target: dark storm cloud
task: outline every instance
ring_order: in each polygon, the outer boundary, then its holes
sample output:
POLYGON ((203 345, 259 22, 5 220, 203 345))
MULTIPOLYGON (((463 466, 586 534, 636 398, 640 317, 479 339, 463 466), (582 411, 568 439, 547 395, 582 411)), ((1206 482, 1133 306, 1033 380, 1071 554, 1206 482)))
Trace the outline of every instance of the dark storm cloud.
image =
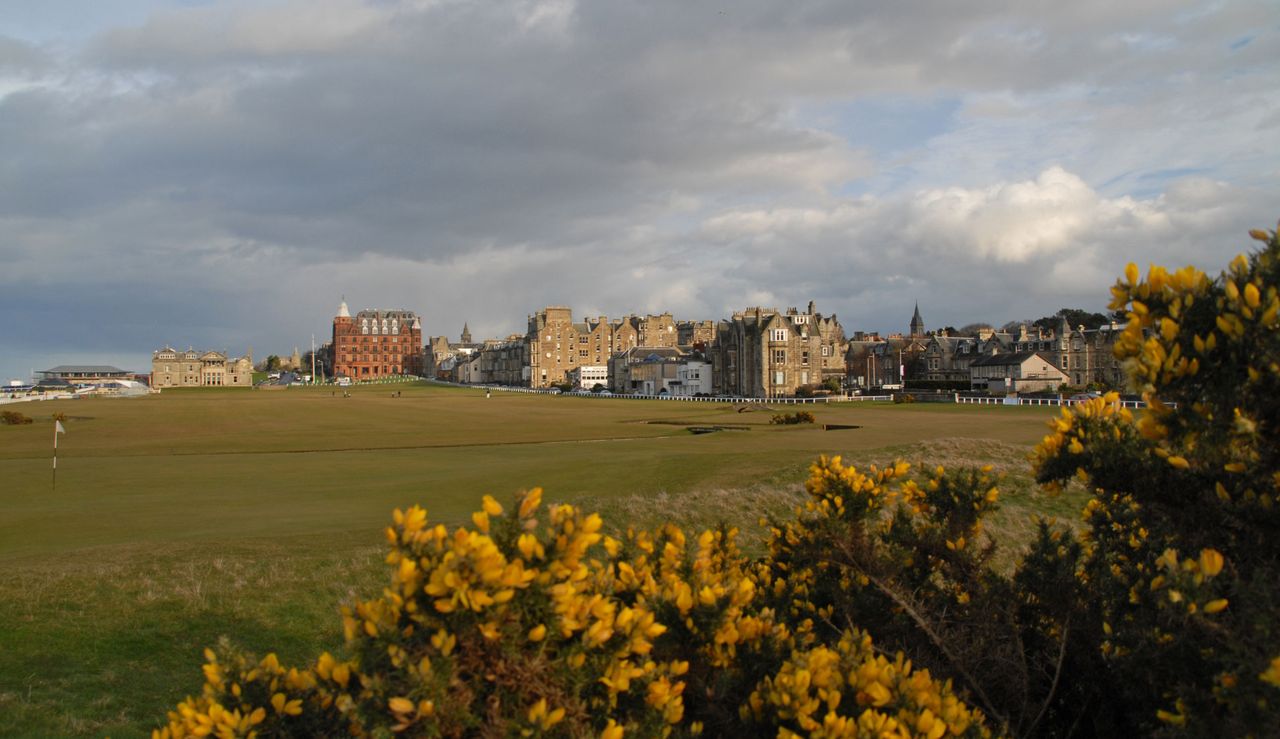
MULTIPOLYGON (((215 4, 161 10, 67 48, 0 36, 0 287, 87 290, 114 315, 152 314, 156 303, 189 294, 208 306, 205 319, 175 311, 193 342, 227 343, 229 333, 279 353, 326 329, 341 294, 360 307, 405 307, 423 313, 428 333, 455 333, 466 319, 478 335, 523 330, 523 316, 548 302, 592 313, 660 310, 709 319, 756 302, 792 305, 814 298, 852 327, 896 329, 913 295, 947 296, 940 308, 990 320, 1104 294, 1116 264, 1181 256, 1213 266, 1230 234, 1270 222, 1278 167, 1276 38, 1255 31, 1268 17, 1267 3, 847 3, 773 3, 372 2, 316 0, 273 4, 215 4), (908 125, 860 126, 839 113, 869 94, 893 97, 892 116, 916 116, 908 125), (903 131, 890 153, 875 150, 886 126, 903 131), (1201 220, 1172 230, 1184 207, 1201 220)), ((89 302, 41 303, 41 311, 82 327, 89 302)), ((170 335, 138 324, 132 340, 112 332, 114 343, 150 347, 170 335)), ((8 313, 29 318, 27 302, 5 299, 8 313)), ((24 335, 21 351, 37 351, 38 334, 24 335)))

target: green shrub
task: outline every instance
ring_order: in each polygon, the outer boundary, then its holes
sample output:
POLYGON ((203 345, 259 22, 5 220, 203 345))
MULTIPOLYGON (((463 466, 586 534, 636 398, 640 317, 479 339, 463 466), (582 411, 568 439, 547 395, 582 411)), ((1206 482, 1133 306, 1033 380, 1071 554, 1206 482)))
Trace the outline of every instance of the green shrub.
POLYGON ((770 424, 777 425, 813 424, 816 420, 812 413, 805 411, 798 411, 790 414, 777 414, 771 417, 770 424))

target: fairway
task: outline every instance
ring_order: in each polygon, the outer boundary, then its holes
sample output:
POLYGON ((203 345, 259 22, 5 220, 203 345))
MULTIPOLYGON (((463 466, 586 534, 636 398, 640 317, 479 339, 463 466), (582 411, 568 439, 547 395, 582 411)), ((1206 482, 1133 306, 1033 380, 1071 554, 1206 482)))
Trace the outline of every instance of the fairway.
POLYGON ((435 520, 462 522, 487 492, 506 502, 517 489, 542 485, 548 501, 588 502, 611 515, 644 508, 637 521, 661 520, 666 509, 697 510, 699 522, 742 521, 746 500, 762 489, 794 490, 818 454, 841 454, 858 461, 993 462, 1025 475, 1025 455, 1042 435, 1054 409, 923 404, 847 403, 812 406, 815 426, 772 426, 770 410, 719 403, 693 403, 518 394, 420 384, 356 387, 349 398, 326 389, 172 391, 138 399, 99 399, 11 405, 37 420, 33 425, 0 427, 0 615, 13 626, 0 639, 0 734, 133 736, 152 726, 176 700, 200 687, 200 649, 225 634, 247 647, 299 660, 341 645, 336 606, 356 593, 376 593, 382 579, 379 541, 392 509, 420 502, 435 520), (52 420, 51 413, 65 413, 67 433, 59 439, 58 488, 51 489, 52 420), (716 433, 692 434, 688 427, 726 426, 716 433), (858 428, 823 431, 823 423, 858 428))

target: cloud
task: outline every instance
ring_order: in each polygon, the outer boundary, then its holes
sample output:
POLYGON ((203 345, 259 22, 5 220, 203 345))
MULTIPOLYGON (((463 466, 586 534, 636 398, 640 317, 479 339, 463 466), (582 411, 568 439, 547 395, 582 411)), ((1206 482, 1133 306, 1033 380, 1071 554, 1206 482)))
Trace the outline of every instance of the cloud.
POLYGON ((939 322, 958 325, 978 320, 1000 323, 1014 318, 1047 315, 1063 306, 1102 310, 1108 300, 1107 289, 1129 261, 1177 266, 1193 262, 1213 272, 1249 245, 1244 232, 1252 214, 1265 212, 1270 194, 1265 190, 1238 187, 1200 177, 1182 178, 1154 198, 1106 197, 1069 171, 1053 166, 1031 180, 1004 182, 984 187, 924 190, 887 198, 861 197, 832 203, 826 207, 731 210, 705 220, 700 234, 714 251, 737 256, 738 266, 727 271, 743 286, 766 284, 795 303, 812 294, 854 319, 848 328, 901 329, 915 300, 939 322))
POLYGON ((429 333, 454 333, 468 320, 477 336, 522 330, 525 314, 551 302, 595 313, 671 310, 684 317, 716 318, 755 302, 801 304, 811 297, 855 328, 899 328, 913 300, 947 324, 1054 311, 1056 302, 1097 302, 1124 259, 1218 264, 1241 230, 1272 222, 1280 162, 1280 74, 1276 36, 1256 33, 1272 14, 1267 3, 1111 2, 937 5, 918 0, 870 7, 847 2, 621 3, 344 0, 152 5, 119 1, 119 20, 87 38, 0 37, 0 289, 92 297, 32 306, 27 299, 3 298, 5 314, 32 325, 55 315, 66 331, 56 342, 37 331, 0 339, 0 357, 101 349, 92 316, 148 316, 112 342, 145 348, 173 338, 149 294, 179 301, 184 290, 207 310, 172 313, 190 326, 185 343, 244 343, 283 351, 326 327, 340 295, 361 306, 404 307, 422 312, 429 333))

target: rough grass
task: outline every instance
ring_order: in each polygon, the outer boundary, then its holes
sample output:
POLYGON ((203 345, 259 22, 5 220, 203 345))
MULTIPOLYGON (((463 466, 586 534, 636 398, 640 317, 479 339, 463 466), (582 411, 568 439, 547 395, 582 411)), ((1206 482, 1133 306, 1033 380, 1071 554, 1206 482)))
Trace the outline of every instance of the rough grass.
POLYGON ((1026 477, 1024 458, 1053 412, 1041 409, 872 404, 815 407, 816 427, 770 427, 768 413, 740 413, 730 405, 519 395, 434 387, 357 388, 350 399, 305 387, 272 392, 235 389, 36 404, 23 409, 37 422, 0 431, 0 624, 0 736, 144 736, 182 696, 200 690, 200 650, 225 635, 257 652, 275 651, 295 663, 340 646, 339 604, 378 593, 384 582, 381 535, 392 508, 422 502, 436 521, 463 522, 487 492, 506 502, 517 489, 541 484, 549 501, 569 501, 602 511, 607 521, 649 526, 670 520, 693 529, 723 521, 740 526, 749 547, 761 541, 755 522, 763 515, 786 516, 800 500, 807 467, 818 454, 839 454, 856 463, 884 463, 899 457, 926 464, 989 463, 1008 471, 998 527, 1011 540, 1027 535, 1032 510, 1075 514, 1077 503, 1042 497, 1026 477), (51 490, 50 454, 53 412, 66 412, 68 433, 60 439, 58 489, 51 490), (694 435, 684 427, 718 425, 746 429, 694 435), (825 433, 822 423, 859 427, 825 433))
MULTIPOLYGON (((1000 506, 986 521, 986 537, 997 544, 994 566, 1008 572, 1034 535, 1037 518, 1047 518, 1072 528, 1081 526, 1080 513, 1088 496, 1076 486, 1060 494, 1048 494, 1035 484, 1028 462, 1029 447, 988 439, 949 438, 872 450, 863 450, 844 456, 844 462, 864 469, 872 465, 886 466, 901 458, 913 464, 912 475, 921 475, 940 465, 950 470, 987 466, 999 477, 1000 506)), ((808 499, 801 482, 776 480, 732 489, 718 488, 700 490, 694 495, 671 495, 663 491, 655 496, 634 495, 584 500, 581 505, 599 511, 612 531, 618 532, 630 527, 645 528, 672 522, 688 530, 725 525, 738 528, 743 550, 758 555, 768 534, 758 523, 765 519, 786 519, 808 499)))

